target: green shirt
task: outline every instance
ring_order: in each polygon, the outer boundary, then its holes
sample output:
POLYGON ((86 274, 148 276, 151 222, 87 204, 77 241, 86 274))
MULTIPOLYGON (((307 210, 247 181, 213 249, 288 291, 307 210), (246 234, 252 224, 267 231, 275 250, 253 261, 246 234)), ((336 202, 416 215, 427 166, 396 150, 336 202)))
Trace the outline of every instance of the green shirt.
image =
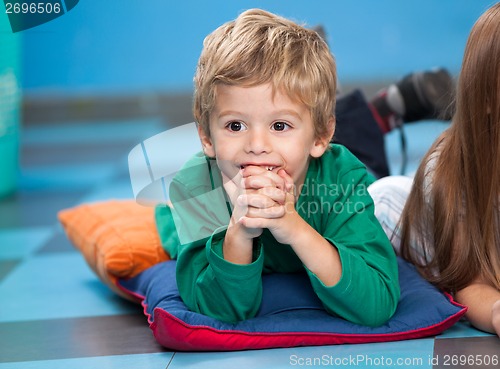
POLYGON ((302 271, 307 272, 314 290, 328 312, 359 324, 375 326, 385 323, 394 313, 400 296, 396 257, 391 245, 374 214, 374 204, 366 189, 372 181, 364 166, 343 146, 331 144, 331 149, 318 159, 311 159, 304 184, 295 207, 299 215, 338 250, 342 266, 342 277, 335 286, 326 286, 311 272, 305 267, 289 245, 279 244, 267 229, 254 242, 254 261, 246 265, 237 265, 224 260, 222 247, 231 209, 222 186, 221 175, 214 161, 206 158, 201 153, 192 158, 173 180, 169 190, 174 209, 160 205, 156 210, 156 220, 163 246, 172 257, 177 259, 177 283, 182 299, 191 310, 225 321, 233 322, 251 318, 257 313, 261 303, 262 291, 262 274, 273 272, 288 273, 302 271))

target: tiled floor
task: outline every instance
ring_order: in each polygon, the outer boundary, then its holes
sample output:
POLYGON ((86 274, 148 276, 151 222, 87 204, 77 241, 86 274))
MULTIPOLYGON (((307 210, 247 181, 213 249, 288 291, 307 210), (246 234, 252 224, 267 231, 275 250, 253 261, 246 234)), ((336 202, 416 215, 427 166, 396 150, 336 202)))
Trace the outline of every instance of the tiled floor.
MULTIPOLYGON (((116 296, 98 280, 63 234, 55 216, 59 210, 89 201, 133 197, 127 166, 127 154, 139 142, 164 130, 165 126, 158 120, 127 122, 96 122, 77 124, 25 127, 22 136, 21 176, 19 190, 15 195, 0 200, 0 369, 35 368, 39 369, 94 368, 242 368, 343 367, 403 367, 428 368, 475 367, 460 364, 461 354, 477 360, 500 354, 500 340, 494 336, 482 333, 461 322, 438 337, 380 344, 349 345, 216 353, 195 353, 173 352, 161 347, 154 341, 141 308, 116 296)), ((447 125, 440 123, 426 123, 407 127, 410 153, 409 171, 414 170, 416 162, 434 138, 447 125)), ((388 137, 387 149, 393 171, 399 171, 399 143, 397 133, 388 137)), ((487 368, 498 367, 491 364, 487 368)))

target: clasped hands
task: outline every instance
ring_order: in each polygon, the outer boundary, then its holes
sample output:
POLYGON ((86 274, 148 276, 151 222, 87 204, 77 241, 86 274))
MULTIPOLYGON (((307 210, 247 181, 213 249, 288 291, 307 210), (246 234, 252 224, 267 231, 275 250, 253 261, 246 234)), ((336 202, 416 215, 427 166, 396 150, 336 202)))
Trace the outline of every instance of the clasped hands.
POLYGON ((252 239, 259 236, 265 228, 269 229, 278 242, 287 244, 291 243, 295 223, 300 217, 295 210, 295 186, 292 178, 282 167, 275 171, 266 169, 265 167, 249 165, 241 169, 237 175, 231 179, 224 177, 224 187, 233 205, 233 212, 229 226, 241 227, 241 236, 247 239, 252 239))

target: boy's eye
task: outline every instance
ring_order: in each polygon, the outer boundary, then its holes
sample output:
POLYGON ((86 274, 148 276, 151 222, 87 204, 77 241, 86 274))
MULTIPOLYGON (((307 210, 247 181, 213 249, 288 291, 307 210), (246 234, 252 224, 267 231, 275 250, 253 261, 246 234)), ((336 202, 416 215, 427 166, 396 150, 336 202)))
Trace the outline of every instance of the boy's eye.
POLYGON ((288 123, 278 121, 278 122, 273 123, 272 128, 276 131, 283 131, 288 129, 289 128, 290 128, 289 124, 286 124, 288 123))
POLYGON ((235 121, 231 121, 233 122, 229 122, 226 127, 231 131, 236 132, 244 130, 245 127, 244 126, 241 122, 235 121))

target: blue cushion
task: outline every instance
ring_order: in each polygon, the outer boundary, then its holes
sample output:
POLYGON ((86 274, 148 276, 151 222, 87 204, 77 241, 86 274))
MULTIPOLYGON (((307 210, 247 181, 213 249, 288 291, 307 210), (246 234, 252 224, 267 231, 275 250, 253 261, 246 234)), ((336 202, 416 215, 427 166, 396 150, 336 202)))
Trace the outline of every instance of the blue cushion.
POLYGON ((306 274, 271 274, 263 276, 263 297, 259 312, 255 318, 235 323, 226 323, 204 315, 190 311, 182 301, 177 288, 175 277, 176 261, 169 261, 153 266, 132 279, 118 281, 119 287, 128 293, 142 300, 149 323, 158 342, 168 348, 176 350, 202 351, 213 350, 233 350, 352 343, 381 342, 417 338, 438 334, 458 321, 466 313, 466 308, 453 301, 450 295, 441 292, 421 277, 413 266, 398 258, 401 295, 398 307, 393 317, 384 325, 377 327, 370 327, 358 325, 327 313, 313 291, 306 274))

